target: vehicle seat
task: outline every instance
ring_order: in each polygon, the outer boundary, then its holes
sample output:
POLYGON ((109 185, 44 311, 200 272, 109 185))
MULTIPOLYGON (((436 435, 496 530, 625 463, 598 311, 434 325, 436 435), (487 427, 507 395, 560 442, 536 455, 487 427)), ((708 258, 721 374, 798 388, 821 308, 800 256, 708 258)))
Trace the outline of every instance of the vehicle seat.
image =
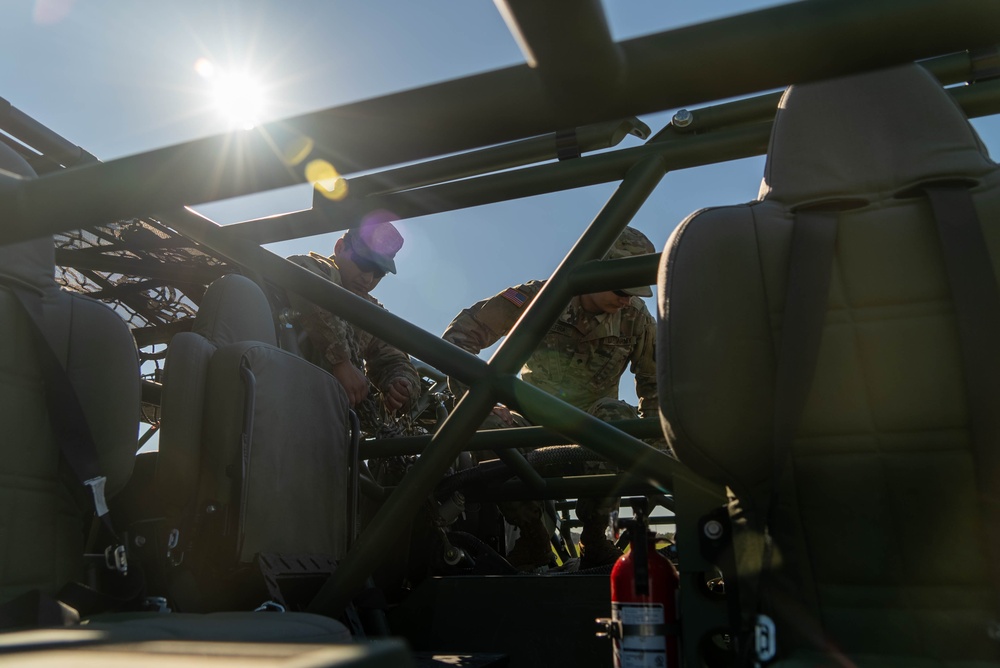
MULTIPOLYGON (((65 584, 84 579, 84 548, 94 507, 81 483, 74 477, 63 458, 51 425, 66 416, 51 415, 46 398, 46 380, 30 319, 10 288, 15 285, 40 298, 43 324, 59 362, 64 365, 78 397, 94 440, 101 469, 107 478, 106 497, 111 497, 123 487, 131 473, 137 445, 140 404, 140 379, 136 346, 125 322, 103 303, 59 289, 54 276, 54 250, 51 236, 0 246, 0 401, 0 543, 3 547, 0 563, 0 603, 35 589, 53 595, 65 584)), ((3 180, 35 176, 31 166, 12 149, 0 142, 0 167, 3 180)))
POLYGON ((688 216, 671 236, 662 257, 659 282, 658 371, 662 423, 668 442, 681 462, 732 490, 740 595, 751 602, 763 559, 764 509, 773 504, 770 569, 761 582, 760 599, 775 622, 778 653, 792 665, 960 665, 969 660, 997 666, 999 643, 988 636, 998 598, 990 581, 970 419, 956 316, 934 216, 921 185, 946 182, 968 184, 994 268, 1000 265, 1000 173, 960 109, 929 73, 915 65, 789 88, 778 107, 759 199, 747 204, 705 209, 688 216), (779 485, 773 496, 775 386, 793 231, 811 212, 826 211, 837 217, 831 279, 814 374, 779 485))
MULTIPOLYGON (((8 286, 14 285, 39 294, 47 335, 58 344, 53 347, 72 382, 94 440, 102 472, 107 476, 106 496, 110 499, 128 483, 135 462, 140 414, 140 371, 135 342, 124 320, 98 300, 59 289, 54 277, 54 250, 51 236, 0 247, 0 383, 0 505, 0 605, 34 589, 55 597, 67 582, 86 582, 85 541, 93 519, 93 503, 64 462, 50 424, 61 416, 51 416, 45 396, 45 379, 38 356, 35 333, 26 314, 8 286)), ((184 615, 135 612, 95 615, 83 626, 66 630, 69 636, 114 643, 167 639, 301 643, 350 642, 350 632, 336 620, 304 613, 222 613, 211 615, 184 615)), ((0 168, 15 175, 34 176, 30 166, 10 148, 0 142, 0 168)), ((52 641, 52 630, 3 637, 11 652, 20 642, 28 646, 52 641)), ((127 515, 114 513, 113 519, 119 523, 127 515)))
POLYGON ((277 348, 271 312, 263 292, 250 279, 234 274, 217 279, 206 292, 191 332, 179 333, 172 338, 164 365, 159 454, 154 481, 168 521, 171 568, 175 575, 170 589, 175 602, 182 611, 236 610, 261 604, 266 596, 257 559, 259 554, 312 555, 335 560, 345 553, 348 527, 347 498, 349 456, 348 399, 337 379, 292 353, 277 348))

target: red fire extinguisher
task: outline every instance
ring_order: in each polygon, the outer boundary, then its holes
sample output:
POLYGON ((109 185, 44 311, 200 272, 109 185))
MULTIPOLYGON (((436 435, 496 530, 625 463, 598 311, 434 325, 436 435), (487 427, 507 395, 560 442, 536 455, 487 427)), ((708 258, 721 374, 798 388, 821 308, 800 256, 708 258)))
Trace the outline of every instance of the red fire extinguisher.
POLYGON ((632 548, 614 564, 610 577, 612 614, 609 634, 614 640, 614 668, 677 668, 679 664, 677 629, 677 594, 679 583, 677 571, 671 562, 656 550, 655 533, 648 530, 643 513, 637 512, 635 520, 628 522, 632 548))

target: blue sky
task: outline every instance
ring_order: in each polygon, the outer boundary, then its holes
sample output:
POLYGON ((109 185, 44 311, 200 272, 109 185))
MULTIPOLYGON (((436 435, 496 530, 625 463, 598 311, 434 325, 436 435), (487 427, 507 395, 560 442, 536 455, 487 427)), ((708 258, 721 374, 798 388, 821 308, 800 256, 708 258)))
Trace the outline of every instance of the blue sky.
MULTIPOLYGON (((266 102, 260 120, 270 120, 524 62, 493 3, 486 0, 175 0, 156 2, 145 0, 10 0, 0 4, 0 34, 7 57, 0 62, 0 96, 104 161, 228 130, 230 125, 211 104, 209 82, 194 69, 200 58, 213 62, 218 71, 246 71, 264 86, 266 102)), ((512 284, 547 277, 614 191, 613 184, 403 221, 399 224, 406 241, 397 261, 401 273, 384 280, 375 293, 389 309, 438 335, 461 309, 512 284)), ((661 247, 679 220, 703 206, 744 202, 755 198, 764 166, 762 157, 668 174, 633 223, 661 247)), ((612 35, 618 40, 780 3, 748 0, 604 0, 612 35)), ((201 206, 197 209, 223 224, 310 206, 310 189, 307 185, 237 201, 201 206)), ((330 252, 339 233, 270 245, 276 253, 330 252)), ((989 146, 996 146, 1000 125, 994 120, 976 123, 989 146)), ((642 118, 655 132, 669 120, 669 112, 642 118)), ((634 400, 630 379, 623 387, 623 398, 634 400)), ((630 137, 622 145, 639 143, 630 137)))

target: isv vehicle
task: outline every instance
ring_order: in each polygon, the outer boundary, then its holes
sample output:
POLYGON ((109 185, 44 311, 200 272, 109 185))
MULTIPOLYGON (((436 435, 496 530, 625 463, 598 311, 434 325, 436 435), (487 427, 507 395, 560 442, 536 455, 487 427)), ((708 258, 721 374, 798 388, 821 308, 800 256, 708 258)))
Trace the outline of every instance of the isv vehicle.
MULTIPOLYGON (((644 15, 621 1, 496 0, 493 7, 261 2, 241 6, 182 2, 155 17, 135 6, 109 12, 77 3, 37 2, 9 60, 74 69, 118 39, 130 45, 47 113, 45 67, 0 109, 0 393, 0 547, 0 661, 6 665, 463 666, 475 667, 1000 666, 1000 227, 1000 172, 988 154, 1000 150, 1000 5, 992 0, 806 0, 789 4, 691 7, 667 2, 644 15), (574 297, 610 291, 652 312, 656 405, 641 417, 603 421, 520 373, 574 297), (315 305, 410 356, 420 380, 411 407, 396 411, 376 392, 354 402, 339 379, 308 359, 302 303, 315 305), (391 275, 375 291, 384 308, 287 258, 311 251, 324 255, 374 216, 401 231, 391 275), (136 69, 180 61, 229 114, 230 128, 190 129, 186 115, 137 126, 133 110, 194 100, 189 90, 136 69), (521 313, 498 343, 475 355, 441 337, 456 313, 496 293, 521 313), (225 40, 239 36, 255 58, 288 75, 272 88, 268 113, 263 89, 239 88, 240 101, 222 95, 244 75, 222 66, 225 40), (577 501, 617 498, 605 535, 623 555, 592 567, 585 562, 577 501), (543 567, 518 568, 511 510, 540 505, 551 554, 543 567), (132 92, 102 111, 101 127, 78 124, 118 72, 132 92), (654 251, 609 256, 627 228, 644 232, 654 251), (528 426, 481 428, 498 409, 514 410, 528 426), (74 34, 109 42, 73 53, 74 34), (545 279, 530 299, 512 287, 545 279), (652 285, 652 298, 622 292, 652 285), (145 145, 127 143, 141 126, 145 145)), ((620 397, 636 404, 632 383, 633 363, 620 397)))

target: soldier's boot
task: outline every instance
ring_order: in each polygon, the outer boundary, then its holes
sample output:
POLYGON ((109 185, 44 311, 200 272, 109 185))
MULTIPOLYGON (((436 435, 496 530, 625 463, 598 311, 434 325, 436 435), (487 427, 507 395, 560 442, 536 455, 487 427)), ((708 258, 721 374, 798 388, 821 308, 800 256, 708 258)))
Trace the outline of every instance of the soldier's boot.
POLYGON ((519 571, 532 571, 544 566, 551 565, 553 555, 550 537, 542 519, 542 503, 537 501, 519 501, 501 504, 501 510, 508 522, 520 529, 520 534, 512 550, 507 556, 507 561, 519 571))
POLYGON ((576 513, 583 525, 580 535, 580 546, 583 550, 583 556, 580 560, 580 570, 613 564, 622 555, 622 551, 617 548, 607 537, 607 530, 611 517, 610 509, 606 503, 597 504, 580 499, 576 508, 576 513))

